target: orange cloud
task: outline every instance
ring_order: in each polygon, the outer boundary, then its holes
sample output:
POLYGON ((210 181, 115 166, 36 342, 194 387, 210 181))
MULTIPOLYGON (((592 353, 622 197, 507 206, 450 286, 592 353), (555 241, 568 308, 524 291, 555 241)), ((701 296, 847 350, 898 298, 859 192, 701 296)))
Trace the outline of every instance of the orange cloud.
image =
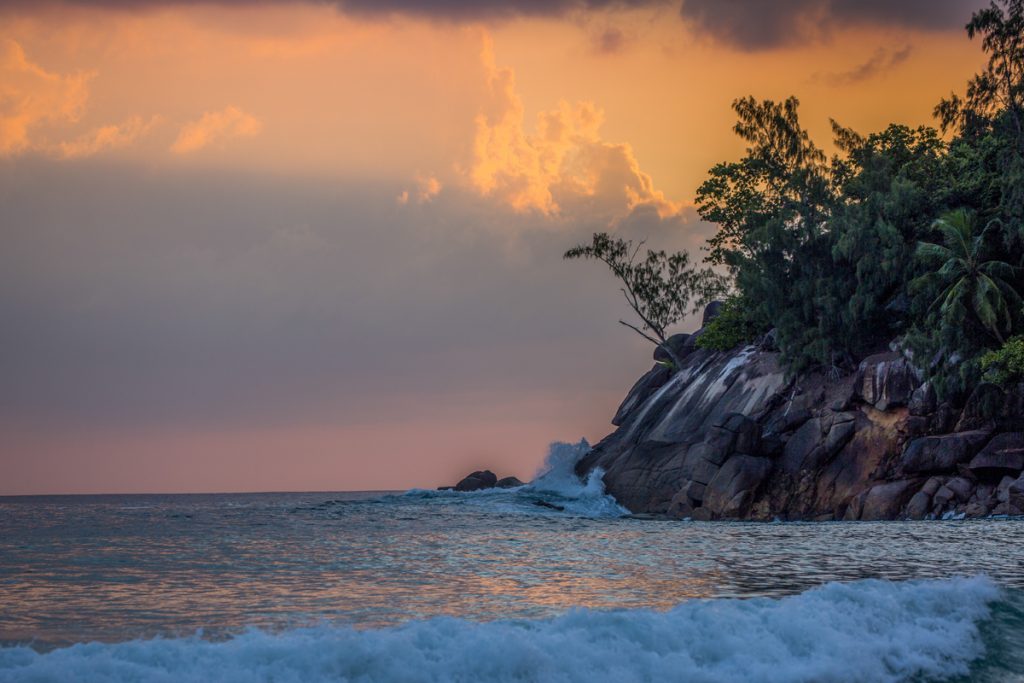
POLYGON ((262 127, 261 122, 253 116, 233 106, 229 106, 222 110, 204 113, 199 120, 187 123, 181 130, 171 149, 174 153, 185 154, 197 151, 219 140, 241 137, 250 137, 259 133, 262 127))
POLYGON ((663 216, 679 213, 680 206, 655 189, 651 177, 642 171, 629 144, 607 142, 598 134, 604 118, 603 112, 591 102, 579 102, 572 106, 562 100, 555 109, 539 114, 533 134, 524 130, 524 106, 516 90, 515 75, 512 69, 496 66, 491 40, 487 37, 481 55, 486 75, 489 99, 487 108, 475 118, 476 132, 473 149, 473 163, 468 175, 472 186, 483 195, 496 197, 519 211, 535 210, 550 215, 584 211, 619 217, 639 206, 652 206, 663 216))
POLYGON ((104 149, 126 147, 143 135, 158 122, 159 118, 154 117, 147 121, 138 116, 134 116, 119 124, 112 124, 100 127, 74 140, 58 143, 54 148, 62 158, 76 158, 90 156, 104 149))
POLYGON ((64 75, 49 72, 29 60, 19 43, 9 39, 0 42, 0 155, 11 155, 37 147, 38 143, 32 139, 33 128, 44 122, 76 122, 81 114, 88 98, 88 83, 94 74, 86 72, 64 75))

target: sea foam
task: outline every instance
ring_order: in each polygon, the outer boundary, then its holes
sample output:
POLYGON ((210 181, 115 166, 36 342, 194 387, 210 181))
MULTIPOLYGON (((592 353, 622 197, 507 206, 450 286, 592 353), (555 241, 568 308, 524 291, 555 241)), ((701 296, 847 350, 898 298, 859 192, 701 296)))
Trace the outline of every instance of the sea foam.
POLYGON ((978 625, 990 616, 990 604, 999 598, 999 589, 985 577, 896 583, 878 580, 825 585, 788 598, 692 600, 665 612, 646 610, 600 611, 580 609, 552 619, 479 623, 453 618, 438 618, 377 630, 324 626, 274 633, 251 631, 213 643, 200 638, 140 640, 113 644, 87 643, 41 653, 27 647, 0 648, 0 683, 88 681, 92 683, 150 682, 154 683, 243 682, 305 683, 338 682, 541 681, 559 683, 658 681, 795 683, 800 682, 862 683, 944 679, 967 674, 970 662, 984 654, 978 625))
POLYGON ((603 481, 604 470, 596 468, 589 473, 584 482, 575 474, 575 466, 591 449, 585 438, 577 443, 554 442, 550 445, 546 459, 530 484, 522 487, 524 491, 540 494, 553 494, 559 498, 559 503, 568 511, 582 516, 597 517, 619 517, 630 513, 623 507, 611 496, 605 493, 603 481))
POLYGON ((467 492, 458 492, 451 490, 438 490, 413 489, 403 493, 404 497, 449 500, 469 502, 505 513, 525 513, 535 515, 549 515, 559 513, 592 518, 621 517, 631 513, 605 491, 603 481, 604 470, 595 467, 583 481, 575 474, 575 465, 592 449, 585 438, 576 443, 557 442, 551 443, 544 461, 530 483, 510 489, 493 488, 467 492), (537 506, 539 500, 557 507, 537 506))

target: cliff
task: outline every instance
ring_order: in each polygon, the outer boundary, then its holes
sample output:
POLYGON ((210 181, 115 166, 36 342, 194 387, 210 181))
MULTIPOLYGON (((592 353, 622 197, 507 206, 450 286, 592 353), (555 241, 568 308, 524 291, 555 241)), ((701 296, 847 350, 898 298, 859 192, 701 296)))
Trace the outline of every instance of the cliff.
POLYGON ((905 357, 893 351, 864 358, 856 372, 843 377, 812 374, 788 377, 776 352, 753 346, 722 353, 697 349, 694 336, 678 335, 671 340, 683 365, 673 372, 659 363, 635 383, 612 421, 618 427, 576 465, 580 476, 602 467, 606 490, 633 513, 661 513, 682 519, 748 519, 863 520, 1024 514, 1024 385, 1008 390, 983 384, 960 409, 941 403, 905 357))

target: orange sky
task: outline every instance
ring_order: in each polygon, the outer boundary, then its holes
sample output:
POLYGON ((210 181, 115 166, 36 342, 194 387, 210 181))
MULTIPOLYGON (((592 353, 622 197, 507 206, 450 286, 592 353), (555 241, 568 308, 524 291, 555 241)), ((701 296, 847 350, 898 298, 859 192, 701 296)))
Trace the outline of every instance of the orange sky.
POLYGON ((1 368, 17 379, 0 391, 0 494, 53 492, 356 489, 439 485, 476 466, 529 477, 551 439, 600 438, 629 383, 649 365, 649 349, 614 324, 621 312, 613 285, 593 265, 561 263, 560 252, 594 230, 612 228, 675 247, 697 248, 710 230, 692 215, 693 192, 711 165, 742 153, 731 131, 733 98, 799 96, 803 121, 826 146, 830 117, 863 132, 894 122, 927 125, 935 101, 963 85, 984 59, 960 28, 977 2, 942 0, 963 19, 940 24, 923 2, 919 22, 876 2, 856 8, 843 0, 788 0, 774 7, 793 14, 776 38, 751 39, 730 24, 766 7, 733 0, 719 17, 714 4, 640 3, 631 9, 603 3, 552 2, 551 11, 518 13, 515 3, 483 3, 463 16, 458 1, 433 17, 430 4, 382 3, 394 11, 357 11, 348 4, 82 2, 14 5, 0 11, 0 229, 8 247, 0 258, 0 312, 19 327, 8 334, 1 368))

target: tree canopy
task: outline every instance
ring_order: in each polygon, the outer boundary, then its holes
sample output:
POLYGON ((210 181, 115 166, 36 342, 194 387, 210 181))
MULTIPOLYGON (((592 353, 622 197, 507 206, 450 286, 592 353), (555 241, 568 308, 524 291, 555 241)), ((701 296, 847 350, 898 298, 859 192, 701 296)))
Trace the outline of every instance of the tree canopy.
MULTIPOLYGON (((1024 331, 1024 0, 999 0, 973 14, 965 28, 970 39, 978 38, 989 62, 969 81, 964 95, 952 94, 934 109, 940 129, 894 124, 866 136, 832 121, 835 154, 829 159, 802 126, 796 97, 780 102, 743 97, 733 102, 736 134, 748 144, 742 158, 713 165, 696 195, 698 214, 718 227, 707 245, 707 263, 728 275, 732 285, 727 318, 706 345, 716 349, 772 330, 783 357, 794 371, 812 367, 849 372, 862 357, 897 343, 910 353, 943 396, 956 398, 983 380, 982 358, 992 359, 1005 342, 1024 331)), ((691 293, 695 282, 687 277, 662 279, 645 291, 649 310, 673 312, 657 318, 655 336, 663 343, 666 327, 683 315, 674 286, 691 293)), ((629 246, 597 235, 593 245, 572 250, 570 255, 600 258, 599 254, 615 254, 605 261, 624 282, 635 273, 613 265, 628 255, 629 246)), ((656 256, 654 263, 691 267, 688 254, 656 256)))

